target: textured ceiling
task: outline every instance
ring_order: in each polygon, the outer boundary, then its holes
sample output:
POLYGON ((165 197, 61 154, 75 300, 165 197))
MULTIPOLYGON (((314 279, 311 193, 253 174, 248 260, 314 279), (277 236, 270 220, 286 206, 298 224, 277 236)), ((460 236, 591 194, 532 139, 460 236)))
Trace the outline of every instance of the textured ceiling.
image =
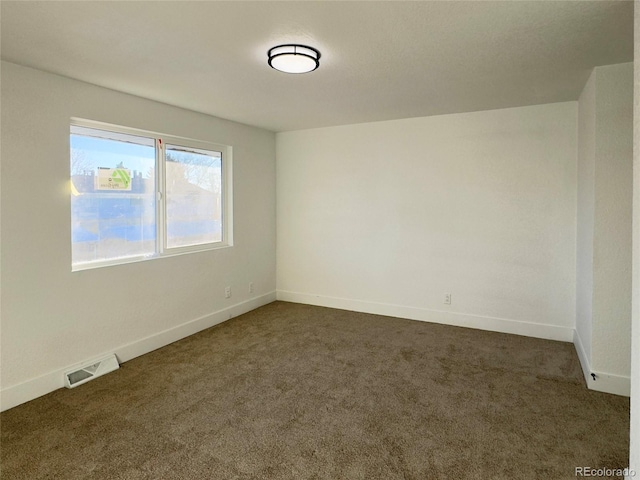
POLYGON ((295 2, 109 1, 103 2, 1 1, 1 43, 2 59, 208 114, 278 131, 576 100, 593 66, 633 61, 633 2, 620 1, 483 1, 295 2), (265 54, 270 47, 287 41, 308 44, 322 51, 321 68, 307 75, 286 75, 268 67, 265 54))

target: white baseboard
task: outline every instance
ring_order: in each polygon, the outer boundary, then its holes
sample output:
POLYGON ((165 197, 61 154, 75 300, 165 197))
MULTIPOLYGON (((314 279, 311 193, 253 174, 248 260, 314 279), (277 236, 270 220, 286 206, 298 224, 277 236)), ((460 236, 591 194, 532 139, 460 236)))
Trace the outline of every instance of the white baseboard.
POLYGON ((590 363, 585 350, 583 344, 582 340, 577 330, 574 330, 573 339, 574 346, 576 350, 587 386, 589 385, 589 381, 592 380, 590 363))
POLYGON ((278 290, 277 295, 277 300, 328 307, 345 310, 389 316, 449 325, 532 337, 567 342, 573 342, 573 328, 547 325, 508 319, 420 308, 325 296, 278 290))
POLYGON ((623 396, 630 397, 630 388, 631 386, 630 377, 611 374, 605 372, 595 371, 591 369, 590 361, 587 357, 580 335, 574 329, 573 340, 574 345, 578 355, 587 387, 592 390, 623 396))
POLYGON ((592 370, 586 355, 579 336, 573 328, 525 322, 517 320, 411 307, 303 293, 279 290, 276 295, 278 300, 388 316, 450 325, 532 337, 574 343, 580 361, 587 387, 592 390, 624 396, 630 396, 630 377, 621 376, 592 370), (591 374, 597 375, 595 381, 591 374))
MULTIPOLYGON (((118 347, 108 352, 97 352, 95 359, 114 352, 120 363, 122 363, 157 349, 260 307, 276 300, 276 291, 250 299, 223 309, 125 345, 118 347)), ((64 388, 64 372, 84 363, 89 359, 84 359, 80 363, 73 365, 68 365, 41 376, 13 386, 5 388, 0 391, 0 411, 6 410, 44 395, 60 388, 64 388)))

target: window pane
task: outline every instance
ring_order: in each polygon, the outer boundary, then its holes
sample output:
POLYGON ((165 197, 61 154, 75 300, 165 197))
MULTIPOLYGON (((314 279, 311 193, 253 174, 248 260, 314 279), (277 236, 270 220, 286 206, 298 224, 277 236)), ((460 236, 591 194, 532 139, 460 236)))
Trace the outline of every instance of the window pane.
POLYGON ((84 263, 155 254, 155 242, 156 232, 155 139, 88 128, 72 126, 70 135, 71 159, 72 261, 74 266, 84 263))
POLYGON ((166 145, 166 166, 165 171, 166 193, 166 231, 168 248, 197 245, 222 241, 221 213, 222 209, 222 157, 220 152, 200 150, 171 145, 166 145))

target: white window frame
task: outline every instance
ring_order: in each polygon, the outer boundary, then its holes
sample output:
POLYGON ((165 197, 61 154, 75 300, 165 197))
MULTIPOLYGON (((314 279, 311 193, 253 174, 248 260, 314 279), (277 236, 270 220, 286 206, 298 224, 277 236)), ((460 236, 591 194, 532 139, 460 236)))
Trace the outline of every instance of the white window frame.
POLYGON ((188 138, 84 119, 72 117, 70 121, 70 127, 83 127, 105 131, 109 133, 130 135, 155 139, 156 163, 155 167, 156 177, 156 242, 155 253, 148 255, 140 255, 72 264, 72 272, 138 262, 154 259, 233 247, 233 181, 232 172, 233 168, 232 150, 231 146, 188 138), (166 163, 165 148, 167 144, 174 146, 179 146, 191 151, 203 153, 213 151, 221 153, 221 186, 222 190, 221 201, 221 224, 222 238, 220 242, 215 242, 188 246, 174 247, 167 247, 166 220, 166 197, 165 193, 166 163))

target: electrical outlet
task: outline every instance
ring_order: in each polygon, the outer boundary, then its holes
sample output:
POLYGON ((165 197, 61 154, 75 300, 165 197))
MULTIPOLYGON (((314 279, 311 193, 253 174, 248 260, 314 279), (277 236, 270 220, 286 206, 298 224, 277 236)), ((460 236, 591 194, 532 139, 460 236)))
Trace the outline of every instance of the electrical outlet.
POLYGON ((255 283, 251 282, 249 284, 249 292, 250 294, 254 293, 254 284, 255 283))
POLYGON ((232 287, 228 286, 226 287, 225 288, 225 298, 230 298, 231 296, 231 288, 232 287))
POLYGON ((449 293, 445 293, 443 303, 447 305, 450 305, 451 303, 451 294, 449 293))

